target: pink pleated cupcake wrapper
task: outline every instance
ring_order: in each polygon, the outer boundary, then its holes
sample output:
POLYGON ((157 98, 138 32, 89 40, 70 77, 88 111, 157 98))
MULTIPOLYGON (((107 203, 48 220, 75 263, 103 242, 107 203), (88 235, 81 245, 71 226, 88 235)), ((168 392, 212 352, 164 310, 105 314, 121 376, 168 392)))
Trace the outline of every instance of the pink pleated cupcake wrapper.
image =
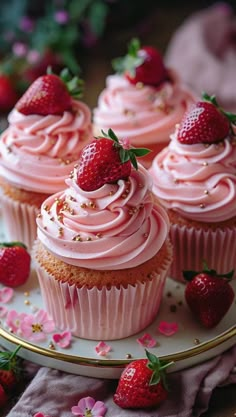
POLYGON ((185 226, 171 225, 170 232, 170 236, 173 246, 173 261, 170 270, 170 277, 178 281, 184 282, 182 271, 185 270, 202 270, 204 259, 209 267, 209 268, 214 269, 219 273, 229 272, 232 268, 236 270, 236 227, 214 230, 204 230, 189 228, 185 226))
POLYGON ((110 289, 104 288, 100 290, 96 288, 88 289, 85 287, 79 289, 74 285, 70 285, 57 281, 51 276, 36 262, 36 271, 38 275, 41 290, 46 309, 53 319, 57 327, 61 330, 69 330, 76 336, 83 338, 97 340, 113 340, 127 337, 141 331, 153 321, 160 307, 164 286, 167 274, 171 261, 171 247, 169 247, 169 256, 161 270, 152 274, 152 279, 144 283, 140 282, 133 286, 128 284, 127 288, 122 287, 118 288, 114 287, 110 289))
POLYGON ((28 204, 19 202, 12 199, 5 195, 1 196, 1 201, 3 224, 4 230, 6 237, 9 241, 15 241, 15 240, 23 242, 27 247, 29 251, 30 251, 37 235, 36 218, 39 211, 36 207, 28 204))

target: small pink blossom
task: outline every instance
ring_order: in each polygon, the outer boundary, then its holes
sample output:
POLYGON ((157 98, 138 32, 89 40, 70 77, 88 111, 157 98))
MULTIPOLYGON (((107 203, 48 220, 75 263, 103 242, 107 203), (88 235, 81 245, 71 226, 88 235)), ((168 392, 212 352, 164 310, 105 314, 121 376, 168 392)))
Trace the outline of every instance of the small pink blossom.
POLYGON ((41 57, 40 53, 36 50, 32 50, 34 49, 30 50, 29 50, 27 54, 27 59, 28 63, 33 64, 37 63, 37 61, 38 63, 41 57))
POLYGON ((4 306, 0 306, 0 318, 1 318, 5 317, 8 311, 9 310, 5 307, 4 306))
POLYGON ((5 288, 0 289, 0 302, 4 303, 8 303, 12 298, 14 294, 14 290, 13 289, 8 287, 3 287, 5 288))
POLYGON ((40 341, 45 340, 46 336, 47 333, 51 333, 54 331, 55 327, 54 321, 50 319, 48 315, 45 311, 41 309, 34 315, 26 315, 21 323, 20 327, 23 337, 24 337, 29 340, 34 341, 40 341))
POLYGON ((33 417, 51 417, 49 415, 45 415, 45 414, 41 412, 37 412, 36 415, 35 413, 33 417))
POLYGON ((53 341, 60 347, 62 348, 66 348, 70 345, 71 341, 71 332, 67 331, 66 331, 62 333, 61 334, 57 333, 52 336, 53 341))
POLYGON ((79 401, 77 406, 73 406, 71 409, 72 414, 73 414, 79 417, 103 417, 106 413, 107 409, 104 403, 100 401, 96 401, 91 397, 87 397, 83 398, 79 401))
POLYGON ((150 334, 146 333, 145 333, 142 337, 137 339, 137 342, 142 346, 150 348, 154 347, 156 345, 156 341, 154 340, 150 334))
POLYGON ((96 353, 100 356, 106 356, 111 350, 111 346, 107 345, 105 342, 101 341, 95 346, 95 349, 96 353))
POLYGON ((67 11, 63 10, 57 10, 59 11, 55 12, 54 17, 55 21, 60 24, 65 24, 67 23, 69 19, 69 15, 68 15, 67 11))
POLYGON ((178 330, 178 324, 175 322, 170 323, 163 321, 162 320, 157 328, 157 329, 160 333, 166 336, 171 336, 175 334, 178 330))
POLYGON ((28 49, 27 45, 23 44, 25 43, 19 42, 15 42, 12 47, 13 54, 18 57, 24 57, 27 53, 28 49))
POLYGON ((14 310, 10 310, 7 315, 6 319, 6 323, 9 328, 15 333, 19 333, 21 324, 26 315, 28 314, 24 313, 18 313, 18 312, 14 310))

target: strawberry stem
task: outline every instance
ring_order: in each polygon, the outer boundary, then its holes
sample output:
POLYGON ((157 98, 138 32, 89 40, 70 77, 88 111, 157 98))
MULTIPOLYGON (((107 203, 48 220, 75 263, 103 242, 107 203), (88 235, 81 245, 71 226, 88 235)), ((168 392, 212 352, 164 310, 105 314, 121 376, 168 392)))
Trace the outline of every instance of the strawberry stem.
POLYGON ((150 386, 158 384, 161 381, 163 384, 164 388, 168 389, 167 385, 166 376, 166 369, 174 363, 173 361, 170 362, 162 361, 156 356, 145 349, 145 352, 148 359, 147 367, 151 370, 153 371, 149 384, 150 386))
POLYGON ((10 242, 0 242, 0 247, 9 247, 9 248, 18 246, 21 247, 22 247, 27 250, 27 246, 23 243, 19 241, 14 241, 10 242))
POLYGON ((128 45, 128 52, 124 57, 120 57, 116 58, 112 61, 112 66, 115 71, 120 74, 124 73, 125 72, 129 72, 131 76, 135 76, 135 69, 141 65, 144 61, 145 60, 144 56, 142 57, 138 56, 138 52, 140 49, 140 42, 137 38, 133 38, 128 45))
POLYGON ((185 280, 189 282, 193 280, 194 277, 202 273, 205 273, 209 275, 221 278, 225 278, 228 281, 232 280, 234 274, 234 270, 232 270, 226 273, 222 274, 218 274, 216 270, 212 269, 209 269, 206 260, 203 260, 203 268, 201 271, 187 270, 183 271, 183 276, 185 280))
POLYGON ((0 369, 6 370, 10 370, 15 367, 16 367, 16 364, 14 360, 17 355, 18 352, 21 347, 19 344, 13 352, 5 351, 0 352, 0 369))
MULTIPOLYGON (((107 133, 102 130, 101 131, 103 135, 103 137, 110 139, 114 141, 114 146, 118 147, 121 163, 124 163, 130 160, 131 163, 137 171, 138 168, 138 164, 137 163, 136 156, 139 157, 147 155, 150 151, 149 149, 143 148, 136 148, 130 147, 129 149, 125 149, 114 132, 111 128, 109 128, 107 133)), ((102 137, 97 137, 100 138, 102 137)))
POLYGON ((202 93, 202 98, 206 101, 211 103, 217 107, 221 112, 222 113, 226 116, 231 123, 236 124, 236 115, 232 113, 226 111, 221 107, 219 105, 216 99, 216 96, 214 95, 209 95, 205 92, 202 93))

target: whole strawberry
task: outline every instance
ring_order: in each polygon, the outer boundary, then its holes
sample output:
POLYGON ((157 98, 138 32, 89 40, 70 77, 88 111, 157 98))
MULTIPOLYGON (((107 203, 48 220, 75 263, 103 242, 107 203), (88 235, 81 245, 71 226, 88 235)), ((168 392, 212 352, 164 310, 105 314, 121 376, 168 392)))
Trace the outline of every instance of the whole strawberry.
POLYGON ((119 406, 123 408, 147 408, 157 406, 167 398, 168 394, 165 371, 173 362, 165 363, 167 362, 162 361, 154 355, 147 351, 146 350, 147 359, 141 359, 131 362, 124 370, 121 375, 116 392, 114 395, 114 402, 119 406))
POLYGON ((80 97, 81 93, 82 80, 81 80, 76 77, 71 78, 70 73, 66 69, 62 71, 60 76, 51 73, 41 76, 35 80, 16 104, 16 109, 21 113, 25 115, 30 115, 34 114, 43 115, 61 115, 64 111, 68 111, 72 110, 72 96, 76 98, 80 97))
POLYGON ((19 242, 11 242, 7 243, 0 243, 0 283, 10 287, 16 287, 21 285, 25 283, 29 277, 30 271, 31 256, 27 251, 26 247, 23 243, 19 242))
POLYGON ((15 387, 22 371, 21 366, 21 359, 17 357, 17 354, 21 346, 17 346, 17 347, 13 352, 7 351, 1 351, 0 354, 0 383, 1 385, 4 389, 5 393, 10 394, 11 394, 15 387))
POLYGON ((184 271, 183 273, 184 277, 188 282, 185 289, 185 298, 187 303, 195 318, 206 328, 212 328, 219 323, 228 311, 234 300, 234 293, 233 289, 230 285, 229 282, 233 276, 234 271, 224 274, 217 274, 216 270, 211 270, 205 265, 203 270, 199 272, 191 271, 184 271))
POLYGON ((126 144, 126 150, 113 131, 109 129, 107 134, 102 131, 103 137, 99 137, 90 142, 83 150, 79 162, 79 166, 77 174, 77 182, 81 189, 85 191, 92 191, 96 190, 107 183, 115 183, 120 179, 124 179, 128 178, 131 172, 131 164, 137 169, 136 156, 142 156, 148 153, 149 150, 142 148, 130 148, 130 150, 126 144))
POLYGON ((231 123, 236 123, 236 116, 230 113, 224 112, 222 108, 220 108, 216 100, 215 96, 208 96, 207 94, 203 94, 203 100, 199 101, 190 108, 185 114, 178 128, 177 137, 178 141, 184 144, 206 143, 210 144, 219 142, 229 135, 231 126, 231 123))
POLYGON ((130 43, 128 49, 128 54, 124 57, 118 58, 113 61, 113 68, 119 73, 124 73, 125 77, 133 84, 142 83, 146 85, 158 86, 169 77, 166 69, 161 55, 157 49, 151 46, 145 46, 141 47, 139 40, 135 38, 130 43))

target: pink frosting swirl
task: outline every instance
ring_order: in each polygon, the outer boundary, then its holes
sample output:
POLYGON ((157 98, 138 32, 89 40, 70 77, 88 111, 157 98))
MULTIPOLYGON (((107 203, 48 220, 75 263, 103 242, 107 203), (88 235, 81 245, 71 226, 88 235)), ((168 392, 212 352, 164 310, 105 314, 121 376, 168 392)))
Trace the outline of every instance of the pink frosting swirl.
POLYGON ((175 126, 181 119, 188 106, 195 100, 192 93, 183 86, 175 73, 168 71, 171 75, 171 81, 164 82, 158 89, 151 86, 143 85, 141 87, 133 85, 123 76, 117 75, 111 75, 107 77, 106 87, 101 93, 98 99, 97 107, 94 109, 93 116, 95 131, 105 129, 112 128, 120 138, 124 137, 128 138, 133 146, 139 146, 148 143, 165 142, 169 141, 169 136, 173 131, 175 126))
POLYGON ((153 195, 150 190, 152 183, 151 178, 147 171, 140 165, 137 171, 133 169, 128 181, 120 180, 115 184, 106 184, 94 192, 87 192, 80 189, 75 180, 76 170, 73 178, 66 180, 69 188, 48 198, 41 208, 41 216, 37 219, 38 231, 38 237, 47 249, 60 259, 70 264, 97 270, 114 270, 134 267, 150 259, 159 251, 167 237, 169 226, 169 221, 165 210, 154 203, 153 195))
POLYGON ((73 169, 75 162, 79 157, 81 151, 84 146, 86 141, 92 139, 91 113, 87 105, 79 101, 73 100, 73 112, 66 111, 62 115, 49 115, 45 116, 37 115, 25 115, 13 109, 8 118, 9 123, 9 127, 2 133, 0 143, 0 175, 17 187, 31 191, 51 194, 65 188, 65 180, 73 169))
POLYGON ((227 138, 223 141, 217 144, 206 145, 202 144, 184 145, 177 140, 177 132, 172 135, 170 144, 155 158, 150 169, 150 172, 154 182, 153 192, 162 202, 165 207, 174 209, 180 213, 183 217, 198 221, 211 223, 223 221, 236 216, 236 144, 235 139, 227 138))

